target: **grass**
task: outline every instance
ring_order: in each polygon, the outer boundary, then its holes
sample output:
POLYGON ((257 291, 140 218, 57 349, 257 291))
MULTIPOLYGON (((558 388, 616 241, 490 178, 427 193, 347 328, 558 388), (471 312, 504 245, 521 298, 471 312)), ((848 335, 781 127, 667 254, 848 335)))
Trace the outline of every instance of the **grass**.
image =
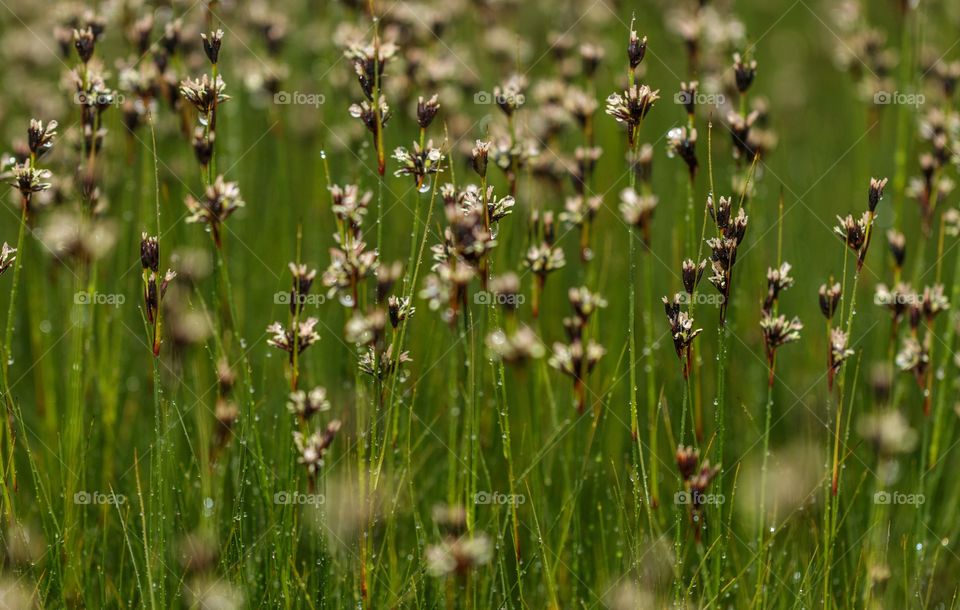
POLYGON ((6 224, 0 225, 3 401, 0 607, 368 608, 957 607, 959 491, 948 476, 960 462, 956 408, 960 282, 955 193, 958 142, 956 6, 943 1, 858 3, 648 2, 336 3, 132 2, 80 8, 9 0, 0 7, 6 89, 0 96, 6 224), (888 230, 905 235, 905 261, 890 255, 888 230), (822 312, 817 291, 840 283, 838 300, 822 312), (630 67, 627 54, 645 37, 643 57, 630 67), (219 77, 229 98, 210 93, 219 77))

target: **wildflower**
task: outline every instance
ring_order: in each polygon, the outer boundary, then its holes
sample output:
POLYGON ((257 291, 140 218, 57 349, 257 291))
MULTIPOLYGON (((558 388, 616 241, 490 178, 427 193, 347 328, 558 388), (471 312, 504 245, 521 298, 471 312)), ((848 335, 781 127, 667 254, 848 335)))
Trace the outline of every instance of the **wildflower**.
POLYGON ((275 322, 267 327, 267 332, 273 335, 267 342, 271 346, 289 353, 291 362, 295 352, 299 354, 318 341, 320 337, 315 328, 318 322, 317 318, 312 317, 296 323, 290 328, 286 328, 279 322, 275 322))
POLYGON ((649 247, 651 238, 651 221, 659 200, 652 194, 640 195, 634 189, 627 187, 621 191, 620 196, 621 202, 619 208, 624 221, 630 226, 635 228, 641 232, 645 244, 649 247))
POLYGON ((582 194, 591 175, 602 153, 602 149, 598 147, 577 147, 575 151, 575 156, 576 168, 571 172, 572 174, 574 185, 578 192, 582 194))
POLYGON ((676 354, 682 365, 682 372, 685 379, 689 376, 693 341, 703 330, 694 328, 694 319, 686 312, 681 310, 680 304, 682 298, 680 294, 675 294, 673 300, 663 297, 664 310, 670 327, 670 331, 676 354))
POLYGON ((221 29, 208 33, 201 33, 201 37, 205 54, 208 58, 211 64, 215 66, 218 64, 220 50, 224 33, 221 29))
POLYGON ((635 70, 644 59, 647 47, 647 36, 640 38, 634 28, 634 24, 635 18, 631 18, 630 31, 627 47, 627 55, 629 64, 631 70, 635 70))
POLYGON ((57 134, 56 130, 58 126, 57 121, 53 120, 49 121, 45 127, 41 120, 31 119, 28 131, 28 147, 32 155, 39 159, 53 148, 53 140, 57 134))
POLYGON ((909 306, 917 301, 917 297, 909 284, 899 282, 891 289, 882 283, 877 285, 875 295, 875 302, 879 305, 883 306, 890 310, 895 323, 899 323, 907 311, 909 306))
POLYGON ((799 319, 795 317, 789 321, 783 314, 775 317, 771 314, 765 312, 762 316, 760 322, 768 352, 768 357, 780 347, 788 343, 796 341, 800 339, 800 331, 804 328, 799 319))
POLYGON ((562 249, 545 241, 540 244, 530 246, 523 264, 535 274, 536 282, 536 290, 534 295, 533 312, 536 318, 539 313, 539 295, 543 290, 548 275, 552 272, 565 266, 565 257, 562 249))
POLYGON ((361 194, 358 185, 349 184, 344 186, 334 185, 329 187, 332 203, 332 210, 338 221, 346 223, 352 233, 357 234, 360 228, 372 197, 372 193, 368 191, 361 194))
POLYGON ((906 253, 906 239, 903 233, 893 229, 887 231, 887 243, 897 269, 902 268, 906 253))
POLYGON ((287 405, 288 410, 293 414, 305 421, 309 419, 315 414, 321 412, 330 410, 331 404, 327 396, 325 388, 318 386, 308 392, 301 390, 291 393, 287 405))
POLYGON ((341 240, 338 236, 334 236, 340 247, 330 248, 331 261, 322 277, 323 284, 329 289, 327 293, 331 296, 339 293, 341 302, 345 305, 355 307, 358 303, 356 296, 356 292, 361 280, 365 278, 379 266, 377 252, 373 250, 366 250, 366 245, 364 241, 352 238, 341 240))
POLYGON ((607 301, 600 294, 591 292, 586 286, 568 289, 568 299, 577 317, 585 322, 596 310, 607 307, 607 301))
POLYGON ((628 154, 628 161, 632 170, 636 176, 637 180, 643 184, 650 186, 652 182, 653 148, 650 144, 643 144, 637 152, 630 151, 628 154))
POLYGON ((176 277, 176 273, 169 269, 161 279, 156 271, 150 270, 144 270, 144 302, 148 321, 153 327, 153 351, 155 356, 159 355, 161 342, 159 320, 160 306, 166 294, 171 281, 176 277))
POLYGON ((707 264, 706 259, 697 264, 691 259, 687 259, 682 262, 681 271, 682 281, 684 288, 689 295, 693 295, 694 292, 701 279, 704 270, 707 264))
POLYGON ((838 222, 838 226, 834 227, 834 232, 843 239, 845 243, 850 249, 859 254, 865 242, 867 226, 870 221, 867 213, 864 213, 862 218, 855 220, 852 215, 848 215, 844 218, 837 216, 838 222))
POLYGON ((575 119, 582 129, 586 127, 599 106, 597 101, 593 96, 586 93, 578 88, 570 87, 567 91, 562 101, 564 109, 575 119))
POLYGON ((521 364, 527 361, 542 358, 546 350, 532 329, 525 325, 521 325, 515 332, 511 333, 499 329, 489 334, 486 339, 487 347, 493 357, 510 364, 521 364))
POLYGON ((403 351, 396 357, 392 356, 393 350, 393 344, 390 344, 382 354, 378 355, 374 347, 370 345, 366 351, 362 352, 358 361, 358 367, 360 371, 378 380, 383 380, 394 374, 397 370, 401 369, 403 365, 412 361, 407 351, 403 351))
POLYGON ((659 97, 659 90, 652 90, 646 85, 633 84, 621 94, 613 93, 606 99, 606 113, 619 122, 627 125, 628 143, 632 149, 638 128, 659 97))
POLYGON ((291 314, 297 315, 305 304, 315 278, 318 271, 308 269, 307 265, 303 264, 296 264, 292 262, 288 264, 292 277, 292 286, 289 299, 291 314))
POLYGON ((409 151, 403 147, 396 147, 393 157, 401 165, 395 172, 395 176, 414 176, 417 187, 421 186, 428 175, 439 173, 443 171, 442 164, 444 157, 439 149, 434 148, 432 140, 423 147, 417 142, 413 142, 413 148, 409 151))
POLYGON ((733 67, 737 89, 742 94, 748 90, 755 79, 757 68, 757 63, 754 59, 748 62, 744 62, 742 57, 739 53, 735 53, 733 57, 734 62, 733 67))
POLYGON ((416 114, 417 122, 421 129, 427 129, 434 119, 438 112, 440 107, 438 95, 436 93, 426 101, 422 96, 418 98, 416 114))
POLYGON ((388 312, 391 326, 395 329, 402 323, 414 315, 416 308, 412 305, 409 297, 398 297, 392 294, 387 300, 388 312))
POLYGON ((933 287, 929 286, 925 287, 919 305, 928 324, 931 324, 936 317, 941 313, 949 309, 950 304, 948 299, 944 293, 944 286, 936 283, 933 287))
POLYGON ((59 259, 70 257, 83 261, 100 259, 110 251, 116 242, 116 226, 110 219, 96 217, 91 219, 86 213, 58 211, 49 216, 42 229, 38 233, 45 248, 59 259))
POLYGON ((550 366, 573 378, 578 413, 582 413, 585 407, 586 401, 584 381, 606 352, 602 345, 591 339, 585 343, 578 339, 568 344, 554 342, 553 353, 549 360, 550 366))
POLYGON ((579 48, 583 71, 584 76, 588 79, 592 79, 595 75, 605 55, 604 49, 600 46, 588 43, 584 43, 579 48))
POLYGON ((502 306, 504 310, 510 313, 515 312, 519 304, 523 302, 523 297, 520 293, 520 281, 518 277, 515 273, 509 272, 508 273, 492 278, 489 287, 492 294, 496 296, 496 303, 502 306))
MULTIPOLYGON (((486 202, 486 218, 489 223, 495 224, 505 217, 511 214, 516 203, 514 196, 495 197, 493 185, 487 187, 485 196, 486 202)), ((468 185, 459 195, 464 213, 468 214, 472 211, 478 211, 483 214, 483 204, 481 190, 474 185, 468 185)))
POLYGON ((487 141, 476 140, 476 141, 471 153, 471 160, 474 171, 482 178, 486 178, 488 159, 491 143, 487 141))
POLYGON ((384 97, 380 96, 376 107, 369 101, 365 100, 358 104, 353 104, 348 108, 349 113, 352 117, 360 119, 376 139, 379 135, 379 130, 385 126, 391 116, 391 112, 384 97), (379 122, 377 115, 379 111, 379 122))
POLYGON ((500 86, 494 87, 493 94, 496 103, 506 116, 511 117, 523 104, 525 100, 524 90, 527 88, 527 79, 522 75, 514 74, 500 86))
POLYGON ((329 448, 341 426, 341 422, 333 419, 324 430, 317 430, 312 434, 307 436, 300 432, 293 432, 295 446, 300 454, 298 462, 306 467, 311 478, 315 478, 324 464, 324 455, 329 448))
POLYGON ((403 275, 403 264, 399 261, 395 261, 390 264, 379 265, 376 270, 376 303, 379 303, 387 299, 394 285, 403 275))
POLYGON ((603 200, 601 195, 592 196, 586 197, 582 195, 577 195, 572 197, 568 197, 565 202, 565 210, 560 214, 559 219, 569 225, 583 228, 587 222, 593 219, 602 206, 603 200))
POLYGON ((226 398, 221 397, 217 399, 214 413, 216 421, 216 451, 225 446, 229 440, 233 429, 239 418, 239 408, 235 402, 226 398))
POLYGON ((446 538, 441 542, 427 547, 426 552, 427 572, 436 577, 445 577, 451 575, 463 577, 472 570, 489 562, 492 557, 493 547, 489 539, 484 535, 480 534, 472 537, 446 538))
POLYGON ((81 29, 74 29, 73 36, 74 46, 82 63, 87 64, 92 58, 95 51, 96 42, 98 37, 92 28, 88 27, 81 29))
POLYGON ((929 364, 929 350, 926 339, 922 344, 917 338, 911 336, 907 336, 904 341, 903 346, 896 356, 895 362, 900 370, 906 372, 911 372, 921 386, 929 364))
POLYGON ((690 81, 689 83, 685 82, 681 82, 679 91, 677 95, 677 100, 683 104, 688 115, 692 117, 695 111, 699 86, 699 81, 690 81))
POLYGON ((682 480, 686 481, 693 477, 696 472, 700 454, 699 450, 693 447, 680 445, 677 449, 675 456, 676 463, 682 480))
POLYGON ((374 100, 374 90, 382 91, 383 87, 382 79, 386 65, 393 58, 397 51, 397 47, 392 43, 380 43, 376 45, 354 45, 345 52, 345 56, 353 62, 355 72, 362 90, 368 100, 374 100))
POLYGON ((793 285, 794 280, 789 274, 792 266, 789 263, 785 262, 778 268, 768 268, 767 275, 767 293, 763 307, 764 311, 772 311, 774 303, 779 299, 780 292, 788 288, 793 285))
POLYGON ((46 181, 52 178, 51 170, 35 168, 29 159, 21 163, 10 163, 12 159, 5 164, 8 168, 0 175, 7 183, 20 191, 22 199, 28 207, 33 195, 51 188, 52 184, 46 181))
POLYGON ((466 528, 466 521, 467 517, 465 509, 461 506, 457 505, 452 506, 446 505, 437 505, 432 508, 431 514, 434 520, 437 524, 439 528, 445 535, 456 536, 462 535, 466 528))
POLYGON ((215 140, 215 132, 204 133, 203 127, 198 127, 195 131, 192 140, 192 145, 196 158, 202 169, 207 169, 213 156, 215 140))
POLYGON ((708 239, 707 243, 711 250, 711 266, 712 274, 708 279, 720 293, 723 298, 720 318, 722 324, 725 319, 726 306, 729 299, 732 271, 736 261, 738 249, 743 240, 748 222, 748 218, 742 206, 738 210, 736 216, 732 216, 732 203, 730 197, 722 197, 716 202, 711 194, 707 200, 707 208, 717 227, 719 236, 708 239))
MULTIPOLYGON (((205 73, 198 79, 186 79, 180 83, 179 90, 182 96, 195 107, 202 117, 208 117, 215 107, 231 99, 225 92, 226 85, 219 74, 214 81, 205 73)), ((201 120, 208 120, 203 118, 201 120)))
POLYGON ((880 179, 872 178, 870 180, 868 200, 868 208, 870 212, 874 212, 878 204, 882 198, 884 189, 888 182, 887 178, 880 179))
POLYGON ((12 247, 6 242, 4 242, 0 251, 0 276, 4 273, 12 266, 16 259, 17 249, 12 247))
POLYGON ((720 466, 711 466, 709 460, 700 461, 699 451, 693 448, 679 445, 676 454, 677 467, 681 476, 685 492, 677 496, 680 502, 689 506, 690 520, 698 543, 701 538, 702 528, 705 517, 702 513, 708 499, 706 493, 712 481, 720 471, 720 466))
POLYGON ((149 270, 154 272, 158 272, 159 262, 159 246, 157 237, 150 236, 145 231, 142 235, 140 247, 140 256, 142 267, 145 271, 149 270))
POLYGON ((819 289, 819 303, 821 311, 827 320, 832 319, 840 302, 842 291, 839 283, 833 283, 832 285, 822 284, 819 289))
POLYGON ((214 182, 205 191, 201 199, 188 195, 185 202, 188 209, 191 213, 187 219, 187 223, 203 223, 207 224, 217 247, 221 247, 221 226, 233 212, 245 205, 241 197, 237 183, 233 182, 226 182, 222 176, 217 176, 214 182))
POLYGON ((754 111, 745 116, 732 111, 727 114, 727 121, 734 147, 734 158, 738 160, 744 158, 751 161, 756 155, 758 151, 755 141, 751 139, 751 130, 759 117, 759 113, 754 111))
POLYGON ((697 132, 695 128, 688 131, 686 127, 678 127, 670 130, 667 135, 667 151, 668 157, 672 158, 678 156, 686 163, 691 181, 695 178, 698 166, 698 162, 695 149, 697 138, 697 132))
POLYGON ((891 458, 899 454, 905 454, 911 452, 916 445, 918 438, 917 432, 911 428, 906 418, 898 411, 891 410, 862 417, 858 423, 858 433, 871 444, 879 456, 886 458, 891 458))
POLYGON ((443 318, 451 324, 455 322, 460 308, 465 299, 467 287, 474 277, 476 273, 472 266, 465 264, 460 264, 452 266, 446 261, 435 264, 435 272, 427 276, 424 281, 424 287, 418 295, 427 301, 430 309, 435 311, 443 308, 443 318))
POLYGON ((830 368, 834 370, 838 369, 850 356, 854 355, 855 351, 848 347, 848 334, 840 328, 834 326, 830 333, 830 368))
POLYGON ((384 312, 380 309, 372 309, 364 315, 356 311, 347 323, 345 329, 345 337, 348 342, 358 345, 372 345, 376 347, 380 346, 387 320, 384 312))

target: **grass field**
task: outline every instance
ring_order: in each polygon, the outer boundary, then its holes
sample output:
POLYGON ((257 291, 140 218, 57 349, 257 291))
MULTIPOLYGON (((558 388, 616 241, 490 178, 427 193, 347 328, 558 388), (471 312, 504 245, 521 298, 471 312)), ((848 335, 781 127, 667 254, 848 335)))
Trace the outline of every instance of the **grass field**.
POLYGON ((725 0, 417 1, 116 0, 95 2, 0 0, 0 144, 4 198, 0 229, 0 367, 5 418, 0 426, 0 608, 904 608, 953 608, 960 605, 960 487, 949 477, 959 465, 960 218, 953 189, 960 160, 960 4, 943 0, 725 0))

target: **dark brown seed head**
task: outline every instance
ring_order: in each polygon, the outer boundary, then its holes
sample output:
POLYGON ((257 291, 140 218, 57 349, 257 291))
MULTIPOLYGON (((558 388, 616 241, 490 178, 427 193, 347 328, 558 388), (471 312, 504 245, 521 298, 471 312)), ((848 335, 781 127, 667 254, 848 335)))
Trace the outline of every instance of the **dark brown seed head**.
POLYGON ((197 127, 194 133, 192 144, 196 159, 203 169, 208 167, 212 158, 214 150, 215 132, 211 131, 209 134, 205 134, 203 128, 197 127))
POLYGON ((821 311, 827 320, 832 319, 839 304, 842 292, 841 287, 839 283, 833 283, 832 285, 822 284, 819 290, 819 303, 821 311))
POLYGON ((209 33, 202 33, 201 35, 204 51, 212 65, 217 65, 219 58, 219 54, 224 34, 222 30, 219 29, 209 33))
POLYGON ((57 134, 56 130, 58 126, 57 121, 51 120, 45 125, 41 121, 32 118, 28 130, 28 146, 30 151, 38 158, 42 156, 52 148, 54 138, 57 134))
POLYGON ((472 150, 471 157, 472 165, 475 172, 482 178, 486 176, 487 171, 488 159, 491 143, 487 141, 476 140, 475 144, 472 150))
POLYGON ((142 233, 140 248, 140 257, 143 270, 150 270, 156 273, 159 267, 159 245, 157 237, 150 236, 146 232, 142 233))
POLYGON ((691 259, 685 259, 682 264, 682 281, 685 289, 688 294, 692 295, 696 287, 699 283, 707 263, 706 259, 697 264, 691 259))
POLYGON ((699 450, 689 446, 680 445, 677 449, 676 454, 676 461, 678 469, 683 480, 687 481, 691 479, 697 471, 697 467, 699 460, 699 450))
POLYGON ((887 240, 890 251, 895 263, 898 268, 902 267, 905 259, 906 249, 905 235, 902 232, 892 229, 887 232, 887 240))
POLYGON ((734 62, 733 66, 737 88, 740 93, 744 93, 749 89, 753 82, 756 75, 757 67, 757 63, 754 59, 744 63, 742 56, 738 53, 734 53, 734 62))
POLYGON ((73 34, 74 46, 81 60, 85 65, 93 56, 96 44, 96 37, 92 29, 88 27, 80 30, 74 30, 73 34))
POLYGON ((871 177, 869 189, 868 200, 869 211, 873 212, 882 198, 884 189, 888 182, 887 178, 880 179, 872 178, 871 177))
POLYGON ((180 19, 165 24, 164 34, 160 42, 162 46, 170 56, 175 54, 180 44, 182 23, 180 19))
POLYGON ((630 67, 633 71, 642 63, 647 49, 647 36, 640 38, 634 28, 634 19, 631 20, 630 33, 627 48, 627 54, 630 67))
POLYGON ((690 81, 689 83, 685 82, 681 82, 679 91, 677 95, 677 101, 683 105, 688 115, 693 115, 696 107, 696 101, 699 85, 698 81, 690 81))
POLYGON ((421 129, 428 128, 438 113, 440 106, 438 95, 434 94, 432 97, 426 100, 421 96, 418 100, 416 115, 417 122, 421 129))

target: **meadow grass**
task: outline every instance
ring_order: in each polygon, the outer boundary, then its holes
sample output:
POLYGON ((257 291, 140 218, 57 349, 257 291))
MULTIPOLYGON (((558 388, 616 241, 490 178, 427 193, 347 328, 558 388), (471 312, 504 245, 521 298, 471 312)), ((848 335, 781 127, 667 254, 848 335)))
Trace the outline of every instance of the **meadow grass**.
POLYGON ((959 216, 953 191, 960 155, 958 6, 941 0, 874 2, 513 2, 244 2, 201 0, 36 3, 8 0, 0 3, 4 219, 0 232, 0 368, 5 418, 0 428, 1 608, 92 608, 954 608, 958 592, 960 489, 947 476, 958 463, 959 216))

